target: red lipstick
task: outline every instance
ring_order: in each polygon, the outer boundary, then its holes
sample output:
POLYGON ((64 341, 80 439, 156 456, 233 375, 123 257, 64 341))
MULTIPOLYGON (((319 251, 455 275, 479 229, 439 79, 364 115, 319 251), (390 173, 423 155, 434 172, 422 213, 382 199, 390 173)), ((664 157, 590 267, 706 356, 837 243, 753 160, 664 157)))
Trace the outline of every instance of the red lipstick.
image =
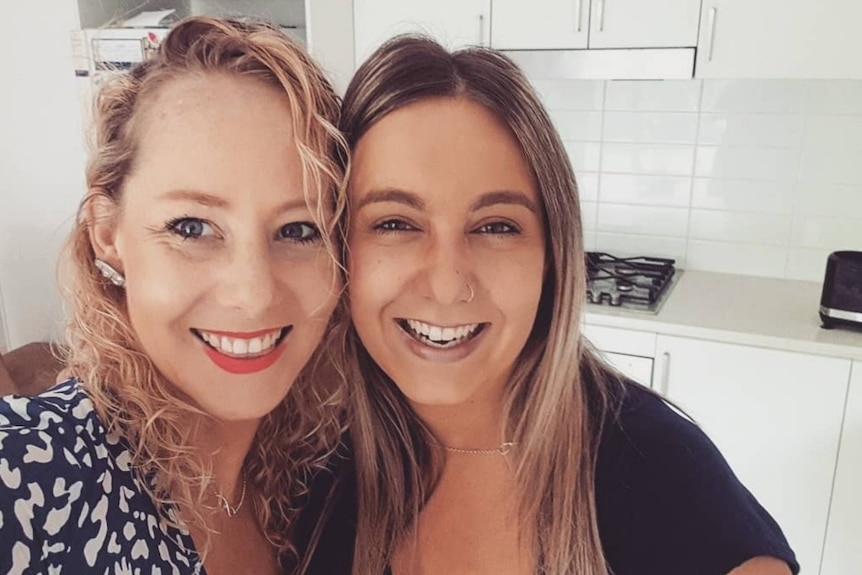
MULTIPOLYGON (((204 350, 213 363, 223 370, 233 374, 250 374, 265 370, 271 366, 278 360, 285 350, 284 343, 292 329, 287 328, 287 332, 283 335, 273 349, 264 355, 242 358, 225 355, 203 341, 204 350)), ((216 334, 231 337, 236 337, 240 336, 244 338, 258 337, 272 332, 274 330, 263 330, 259 332, 238 334, 230 332, 209 332, 216 334)))

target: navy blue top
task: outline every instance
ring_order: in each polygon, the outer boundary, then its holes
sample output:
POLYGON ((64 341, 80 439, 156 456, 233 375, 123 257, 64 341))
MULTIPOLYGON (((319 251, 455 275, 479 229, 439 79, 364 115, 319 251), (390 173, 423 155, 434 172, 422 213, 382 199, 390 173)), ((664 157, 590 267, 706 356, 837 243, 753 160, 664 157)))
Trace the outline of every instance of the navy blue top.
MULTIPOLYGON (((601 439, 596 467, 596 505, 600 539, 612 575, 724 575, 749 559, 759 556, 772 556, 786 561, 795 575, 800 568, 778 524, 739 481, 715 446, 697 426, 676 412, 661 399, 636 384, 627 384, 615 414, 608 416, 601 439)), ((317 545, 308 559, 310 574, 333 575, 351 573, 357 507, 355 471, 347 450, 330 472, 318 477, 308 506, 297 524, 297 543, 307 545, 321 517, 317 545)))
POLYGON ((53 573, 144 574, 202 575, 204 570, 189 533, 169 526, 163 522, 131 464, 131 455, 118 435, 108 432, 100 421, 88 396, 75 380, 68 380, 33 398, 10 396, 0 397, 0 573, 22 575, 53 573))

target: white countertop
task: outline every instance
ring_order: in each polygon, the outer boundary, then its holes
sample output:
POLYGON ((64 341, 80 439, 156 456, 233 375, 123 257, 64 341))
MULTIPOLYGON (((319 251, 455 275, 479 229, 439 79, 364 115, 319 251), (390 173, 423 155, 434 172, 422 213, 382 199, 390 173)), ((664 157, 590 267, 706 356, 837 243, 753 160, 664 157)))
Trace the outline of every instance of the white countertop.
POLYGON ((585 322, 589 324, 697 338, 770 348, 862 360, 862 329, 835 328, 830 330, 822 329, 818 313, 821 291, 821 283, 803 281, 684 270, 657 315, 585 303, 585 322))

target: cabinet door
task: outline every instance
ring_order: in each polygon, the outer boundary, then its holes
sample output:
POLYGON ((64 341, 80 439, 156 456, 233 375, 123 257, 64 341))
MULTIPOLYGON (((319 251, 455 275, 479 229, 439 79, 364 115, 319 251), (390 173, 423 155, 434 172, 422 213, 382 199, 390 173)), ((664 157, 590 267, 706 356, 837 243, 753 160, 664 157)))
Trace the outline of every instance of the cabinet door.
POLYGON ((695 76, 703 78, 862 78, 862 36, 858 33, 859 23, 862 19, 862 3, 855 0, 818 0, 814 2, 789 2, 781 0, 704 0, 702 14, 695 76))
POLYGON ((697 45, 698 28, 701 0, 592 0, 590 14, 590 29, 589 48, 642 48, 693 47, 697 45))
POLYGON ((844 575, 860 572, 862 564, 862 361, 854 362, 843 426, 830 515, 829 520, 821 575, 844 575))
POLYGON ((846 360, 660 335, 657 339, 657 372, 655 376, 659 390, 686 411, 714 441, 740 479, 780 524, 806 574, 817 574, 821 560, 851 361, 846 360))
POLYGON ((535 0, 529 3, 522 0, 493 0, 492 29, 492 46, 498 49, 580 49, 587 48, 590 0, 535 0))
POLYGON ((488 44, 490 24, 490 0, 436 0, 432 2, 421 0, 354 0, 354 24, 355 54, 357 66, 363 62, 375 48, 394 35, 407 32, 420 32, 432 35, 449 48, 455 48, 467 45, 488 44))

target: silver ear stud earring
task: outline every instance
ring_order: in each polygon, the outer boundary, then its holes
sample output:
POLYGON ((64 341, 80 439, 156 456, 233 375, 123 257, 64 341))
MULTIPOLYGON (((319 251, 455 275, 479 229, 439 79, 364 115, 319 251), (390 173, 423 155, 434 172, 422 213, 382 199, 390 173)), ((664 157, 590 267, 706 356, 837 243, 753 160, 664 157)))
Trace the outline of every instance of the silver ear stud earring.
POLYGON ((123 275, 110 265, 104 261, 99 259, 94 260, 95 265, 102 275, 102 276, 108 280, 114 285, 118 287, 124 287, 126 281, 123 275))

